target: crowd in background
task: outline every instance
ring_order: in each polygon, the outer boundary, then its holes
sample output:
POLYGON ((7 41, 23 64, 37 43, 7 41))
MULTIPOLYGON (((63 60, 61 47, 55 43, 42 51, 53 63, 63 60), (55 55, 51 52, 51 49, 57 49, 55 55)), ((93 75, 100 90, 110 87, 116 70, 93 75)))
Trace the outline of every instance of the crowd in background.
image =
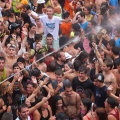
POLYGON ((120 15, 119 0, 0 0, 0 120, 120 120, 120 15))

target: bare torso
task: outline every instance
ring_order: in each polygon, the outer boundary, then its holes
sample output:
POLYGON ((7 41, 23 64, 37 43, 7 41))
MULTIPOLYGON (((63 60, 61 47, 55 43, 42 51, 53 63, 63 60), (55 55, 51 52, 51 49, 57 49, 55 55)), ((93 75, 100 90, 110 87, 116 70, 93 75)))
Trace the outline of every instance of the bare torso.
POLYGON ((5 65, 6 67, 12 69, 14 62, 15 64, 17 60, 17 56, 13 57, 15 58, 10 58, 8 55, 6 58, 5 65))
POLYGON ((118 86, 118 90, 117 91, 119 95, 120 93, 120 74, 117 69, 113 69, 115 70, 112 70, 113 74, 115 75, 117 84, 118 86))
POLYGON ((63 93, 65 92, 61 93, 61 95, 63 99, 65 106, 65 114, 69 115, 67 116, 75 115, 77 112, 77 106, 76 108, 77 102, 77 95, 74 91, 73 94, 69 97, 68 97, 63 93))
POLYGON ((105 78, 104 77, 104 82, 107 87, 109 87, 111 84, 113 87, 113 94, 117 93, 116 92, 117 87, 117 83, 115 75, 111 72, 109 74, 103 73, 105 78))

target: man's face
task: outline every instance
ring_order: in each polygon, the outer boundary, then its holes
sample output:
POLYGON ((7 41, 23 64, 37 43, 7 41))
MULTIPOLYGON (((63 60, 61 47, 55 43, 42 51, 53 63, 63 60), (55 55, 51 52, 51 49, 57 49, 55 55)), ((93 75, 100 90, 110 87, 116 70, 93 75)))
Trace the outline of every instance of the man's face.
POLYGON ((81 22, 82 21, 82 17, 79 15, 77 16, 78 22, 81 22))
POLYGON ((100 52, 101 58, 104 60, 105 53, 104 52, 100 52))
POLYGON ((79 72, 80 81, 81 80, 85 80, 86 76, 85 72, 83 71, 84 72, 79 72))
POLYGON ((62 82, 63 78, 63 75, 56 75, 56 79, 58 82, 58 83, 62 82))
POLYGON ((53 37, 46 37, 47 45, 52 45, 53 39, 53 37))
POLYGON ((22 108, 20 113, 19 111, 20 118, 21 117, 23 119, 27 119, 29 114, 29 110, 26 106, 25 108, 22 108))
POLYGON ((17 55, 14 53, 16 53, 15 48, 11 47, 9 49, 9 56, 13 57, 13 56, 17 55))
POLYGON ((61 51, 60 56, 61 54, 60 61, 65 62, 66 60, 65 54, 66 53, 62 52, 61 51))
POLYGON ((41 26, 41 23, 39 19, 36 20, 36 25, 39 26, 41 26))
POLYGON ((5 60, 0 60, 0 70, 4 69, 5 64, 5 60))
POLYGON ((101 68, 103 71, 107 71, 108 69, 108 68, 104 62, 101 68))
POLYGON ((99 86, 99 80, 95 79, 94 80, 94 84, 95 86, 99 86))
POLYGON ((17 66, 13 68, 13 72, 16 73, 20 72, 20 68, 21 67, 17 66))
POLYGON ((51 8, 47 8, 47 15, 49 16, 53 15, 53 9, 51 8))
POLYGON ((73 92, 72 87, 67 88, 66 86, 65 91, 66 96, 69 96, 69 98, 72 94, 72 90, 73 92))

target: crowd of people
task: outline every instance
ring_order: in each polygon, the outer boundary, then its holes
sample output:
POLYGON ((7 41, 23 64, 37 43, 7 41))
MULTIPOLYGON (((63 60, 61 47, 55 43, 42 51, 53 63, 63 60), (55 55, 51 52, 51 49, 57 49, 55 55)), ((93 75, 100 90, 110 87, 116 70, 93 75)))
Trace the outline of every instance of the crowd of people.
POLYGON ((120 17, 119 0, 0 0, 0 120, 120 120, 120 17))

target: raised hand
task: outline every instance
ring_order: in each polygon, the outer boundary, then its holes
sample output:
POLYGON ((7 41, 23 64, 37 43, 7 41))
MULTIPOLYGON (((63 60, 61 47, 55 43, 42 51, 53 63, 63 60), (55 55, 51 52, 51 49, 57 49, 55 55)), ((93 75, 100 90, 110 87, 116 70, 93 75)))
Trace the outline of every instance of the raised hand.
POLYGON ((18 79, 18 82, 21 82, 23 78, 23 75, 20 75, 18 79))
POLYGON ((35 76, 32 76, 31 78, 33 83, 36 84, 37 84, 37 80, 35 76))
POLYGON ((62 88, 63 86, 63 82, 60 82, 58 85, 58 87, 62 88))

